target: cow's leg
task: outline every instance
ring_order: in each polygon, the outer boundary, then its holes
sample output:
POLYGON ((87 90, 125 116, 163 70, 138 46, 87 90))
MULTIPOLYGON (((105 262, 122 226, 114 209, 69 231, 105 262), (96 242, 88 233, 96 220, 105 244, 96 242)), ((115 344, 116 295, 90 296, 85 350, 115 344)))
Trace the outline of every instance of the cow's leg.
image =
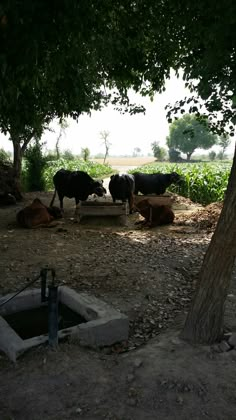
POLYGON ((55 188, 54 193, 52 199, 49 206, 52 207, 55 199, 57 190, 55 188))
POLYGON ((131 214, 133 213, 134 203, 134 197, 132 192, 129 197, 129 213, 131 214))
POLYGON ((149 218, 150 226, 152 223, 153 211, 151 210, 153 210, 151 206, 149 212, 149 218))
POLYGON ((149 213, 148 217, 145 221, 144 226, 147 227, 152 227, 152 221, 153 213, 151 205, 149 208, 149 213))
POLYGON ((59 200, 60 202, 60 207, 62 211, 63 209, 63 203, 64 195, 60 193, 58 193, 59 200))
POLYGON ((76 203, 75 212, 75 217, 78 221, 78 222, 80 221, 79 208, 80 201, 76 196, 75 199, 75 205, 76 203))

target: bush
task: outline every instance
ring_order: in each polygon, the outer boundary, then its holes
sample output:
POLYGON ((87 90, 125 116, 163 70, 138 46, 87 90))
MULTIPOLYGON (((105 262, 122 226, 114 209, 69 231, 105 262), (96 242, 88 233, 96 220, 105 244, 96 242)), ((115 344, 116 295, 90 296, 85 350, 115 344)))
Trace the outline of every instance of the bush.
POLYGON ((153 152, 154 157, 159 161, 164 161, 167 155, 167 153, 166 149, 160 146, 158 142, 153 142, 151 145, 153 152))
POLYGON ((0 150, 0 162, 10 162, 10 160, 11 156, 9 152, 6 152, 2 147, 0 150))
POLYGON ((24 184, 26 191, 45 191, 45 186, 44 169, 46 165, 46 159, 43 155, 42 150, 42 146, 37 138, 34 144, 29 147, 25 154, 25 173, 23 177, 24 184))
POLYGON ((169 151, 169 161, 172 162, 181 162, 181 159, 182 161, 180 154, 182 154, 178 151, 172 148, 170 148, 169 151))
POLYGON ((72 160, 76 159, 75 158, 74 154, 70 151, 72 150, 67 149, 67 151, 66 149, 62 155, 62 158, 69 161, 72 160))
POLYGON ((220 151, 219 152, 217 156, 217 157, 219 160, 223 160, 224 158, 224 154, 222 150, 220 151))
POLYGON ((214 151, 209 152, 209 156, 208 154, 210 160, 213 161, 216 159, 216 152, 214 151))
POLYGON ((89 148, 85 147, 87 148, 82 148, 81 151, 81 155, 84 160, 84 161, 88 161, 89 160, 90 152, 89 148))
POLYGON ((52 151, 49 151, 45 156, 46 163, 47 162, 52 161, 56 161, 58 159, 56 153, 52 151))

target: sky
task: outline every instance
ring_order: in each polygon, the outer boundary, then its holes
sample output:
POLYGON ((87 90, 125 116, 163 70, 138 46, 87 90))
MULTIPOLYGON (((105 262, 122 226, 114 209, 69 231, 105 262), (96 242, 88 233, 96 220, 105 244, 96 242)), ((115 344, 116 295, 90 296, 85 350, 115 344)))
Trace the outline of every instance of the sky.
MULTIPOLYGON (((152 103, 148 97, 144 98, 137 94, 131 91, 130 98, 131 102, 144 105, 146 109, 146 113, 133 115, 126 114, 122 115, 110 105, 100 111, 92 111, 90 116, 85 114, 79 117, 78 122, 71 119, 67 119, 69 126, 66 130, 60 141, 60 147, 61 151, 68 149, 77 154, 81 153, 81 148, 88 147, 92 156, 100 153, 104 154, 105 148, 100 137, 100 131, 108 131, 110 145, 109 155, 132 155, 135 147, 141 148, 141 154, 145 155, 152 153, 151 146, 151 142, 158 141, 161 146, 166 146, 166 138, 169 132, 169 125, 166 118, 166 112, 165 107, 168 103, 172 104, 186 96, 190 96, 189 91, 185 88, 183 80, 172 74, 170 79, 166 83, 166 90, 161 94, 156 94, 152 103)), ((51 124, 54 132, 45 131, 42 139, 46 144, 46 150, 54 150, 60 127, 56 121, 51 124)), ((0 147, 12 152, 12 143, 2 134, 0 134, 0 147)), ((233 152, 233 141, 227 152, 233 152)))

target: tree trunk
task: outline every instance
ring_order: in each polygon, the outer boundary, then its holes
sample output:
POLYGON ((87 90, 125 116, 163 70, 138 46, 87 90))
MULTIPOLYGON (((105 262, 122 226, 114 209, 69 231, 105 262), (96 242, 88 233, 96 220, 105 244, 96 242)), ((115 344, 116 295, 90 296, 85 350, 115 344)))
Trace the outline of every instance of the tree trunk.
POLYGON ((108 153, 109 150, 106 146, 105 156, 104 157, 103 164, 105 164, 108 153))
POLYGON ((33 130, 24 140, 22 146, 19 136, 15 135, 12 133, 10 133, 10 137, 13 143, 13 163, 15 182, 15 194, 14 194, 17 200, 21 200, 22 199, 21 188, 21 181, 22 163, 22 159, 28 145, 34 134, 33 130))
POLYGON ((13 139, 12 137, 13 147, 13 163, 15 182, 15 196, 17 200, 21 200, 22 199, 21 188, 21 184, 20 177, 21 179, 22 161, 22 152, 20 142, 18 139, 13 139))
POLYGON ((181 337, 186 340, 195 343, 202 343, 209 344, 221 339, 223 328, 225 302, 232 274, 236 252, 236 155, 236 148, 233 163, 231 171, 225 200, 221 214, 214 234, 205 256, 201 270, 196 292, 182 332, 181 337))
POLYGON ((188 152, 187 155, 187 161, 189 162, 191 158, 193 152, 188 152))
POLYGON ((55 147, 56 151, 56 157, 59 161, 60 157, 60 154, 59 143, 61 136, 61 135, 57 138, 55 147))
POLYGON ((22 157, 21 146, 19 141, 14 139, 13 142, 13 165, 15 172, 16 177, 19 178, 20 178, 22 166, 22 157))

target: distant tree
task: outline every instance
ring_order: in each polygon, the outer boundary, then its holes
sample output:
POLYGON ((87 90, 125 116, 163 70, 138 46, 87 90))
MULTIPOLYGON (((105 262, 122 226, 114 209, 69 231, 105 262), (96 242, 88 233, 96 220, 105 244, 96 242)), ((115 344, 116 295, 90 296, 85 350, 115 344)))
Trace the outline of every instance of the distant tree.
POLYGON ((105 131, 105 130, 100 132, 100 136, 105 147, 105 153, 104 157, 103 164, 105 164, 106 159, 109 153, 109 151, 111 144, 109 141, 109 137, 110 133, 109 131, 105 131))
POLYGON ((139 147, 135 147, 133 151, 133 157, 137 157, 141 152, 141 149, 139 147))
POLYGON ((180 162, 182 160, 180 154, 180 152, 179 151, 174 149, 175 148, 170 148, 169 151, 169 161, 172 162, 180 162))
POLYGON ((55 150, 56 152, 57 159, 61 158, 60 157, 60 154, 59 143, 61 139, 61 138, 65 133, 65 132, 69 125, 68 124, 66 120, 67 119, 62 119, 59 123, 60 128, 58 136, 56 140, 55 150))
POLYGON ((221 135, 219 138, 218 143, 221 148, 222 155, 219 151, 218 157, 219 155, 222 156, 220 159, 223 160, 225 152, 227 148, 230 144, 231 143, 231 139, 230 139, 229 135, 225 134, 226 135, 221 135))
POLYGON ((90 151, 88 147, 84 148, 82 148, 81 151, 81 155, 84 160, 84 161, 88 161, 90 155, 90 151))
POLYGON ((63 153, 62 157, 66 160, 71 161, 69 160, 74 160, 75 158, 75 157, 71 150, 70 149, 66 149, 63 153))
POLYGON ((102 159, 104 157, 103 153, 97 153, 94 157, 97 159, 102 159))
POLYGON ((220 150, 217 155, 217 159, 219 160, 223 160, 224 159, 224 155, 223 150, 220 150))
POLYGON ((216 152, 214 151, 210 151, 208 156, 210 157, 208 158, 212 161, 214 161, 216 158, 216 152))
POLYGON ((160 146, 159 147, 159 142, 156 141, 151 144, 151 149, 152 147, 154 157, 159 161, 164 161, 167 155, 166 149, 160 146))
POLYGON ((53 150, 47 150, 45 154, 45 159, 48 161, 53 161, 57 160, 57 156, 55 150, 55 149, 53 150))
POLYGON ((169 135, 167 138, 167 144, 169 148, 173 148, 182 152, 187 155, 187 161, 189 161, 193 153, 197 148, 208 149, 214 145, 217 141, 217 136, 210 132, 207 120, 205 119, 202 123, 197 119, 195 115, 185 114, 183 117, 177 120, 170 124, 169 131, 169 135))

